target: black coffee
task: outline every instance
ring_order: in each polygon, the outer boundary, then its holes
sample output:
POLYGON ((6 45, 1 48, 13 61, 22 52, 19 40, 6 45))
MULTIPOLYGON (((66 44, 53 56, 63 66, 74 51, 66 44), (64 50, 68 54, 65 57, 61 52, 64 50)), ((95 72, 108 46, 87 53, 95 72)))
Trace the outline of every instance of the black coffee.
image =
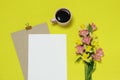
POLYGON ((70 12, 66 9, 61 9, 58 11, 57 12, 55 16, 58 21, 62 23, 64 23, 68 21, 69 21, 69 20, 71 16, 70 12))

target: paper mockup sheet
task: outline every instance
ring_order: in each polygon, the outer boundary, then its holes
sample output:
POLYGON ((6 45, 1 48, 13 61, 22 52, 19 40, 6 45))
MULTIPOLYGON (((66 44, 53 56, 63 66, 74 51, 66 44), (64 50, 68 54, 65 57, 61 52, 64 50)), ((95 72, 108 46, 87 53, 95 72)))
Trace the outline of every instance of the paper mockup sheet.
POLYGON ((66 35, 62 34, 30 34, 29 37, 29 42, 28 55, 29 53, 28 58, 28 80, 67 80, 67 72, 66 65, 67 67, 66 58, 66 35))

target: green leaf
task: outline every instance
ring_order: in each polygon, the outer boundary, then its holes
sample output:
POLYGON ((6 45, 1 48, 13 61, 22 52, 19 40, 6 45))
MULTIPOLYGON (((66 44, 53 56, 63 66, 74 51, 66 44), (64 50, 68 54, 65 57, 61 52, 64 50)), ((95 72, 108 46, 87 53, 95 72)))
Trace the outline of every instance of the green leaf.
POLYGON ((88 31, 91 32, 92 32, 92 27, 89 23, 88 27, 88 31))
POLYGON ((77 58, 76 62, 80 62, 81 58, 82 60, 81 56, 78 58, 77 58))

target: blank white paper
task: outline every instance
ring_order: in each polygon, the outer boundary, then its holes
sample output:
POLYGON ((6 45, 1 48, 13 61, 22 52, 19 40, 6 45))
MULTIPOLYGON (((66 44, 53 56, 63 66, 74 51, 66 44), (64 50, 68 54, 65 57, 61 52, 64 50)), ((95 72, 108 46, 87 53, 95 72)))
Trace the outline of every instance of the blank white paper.
POLYGON ((67 80, 67 68, 66 70, 67 65, 66 60, 67 60, 66 57, 66 35, 62 34, 31 34, 29 35, 29 39, 28 56, 28 80, 67 80))

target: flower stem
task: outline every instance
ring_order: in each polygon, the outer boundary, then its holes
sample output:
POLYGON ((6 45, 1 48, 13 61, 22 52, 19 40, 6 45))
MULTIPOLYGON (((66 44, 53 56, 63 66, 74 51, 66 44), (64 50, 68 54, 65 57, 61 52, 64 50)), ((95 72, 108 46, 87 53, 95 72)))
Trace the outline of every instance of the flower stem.
POLYGON ((85 80, 92 80, 92 75, 94 68, 93 70, 94 62, 93 60, 92 62, 88 63, 85 62, 85 80))

